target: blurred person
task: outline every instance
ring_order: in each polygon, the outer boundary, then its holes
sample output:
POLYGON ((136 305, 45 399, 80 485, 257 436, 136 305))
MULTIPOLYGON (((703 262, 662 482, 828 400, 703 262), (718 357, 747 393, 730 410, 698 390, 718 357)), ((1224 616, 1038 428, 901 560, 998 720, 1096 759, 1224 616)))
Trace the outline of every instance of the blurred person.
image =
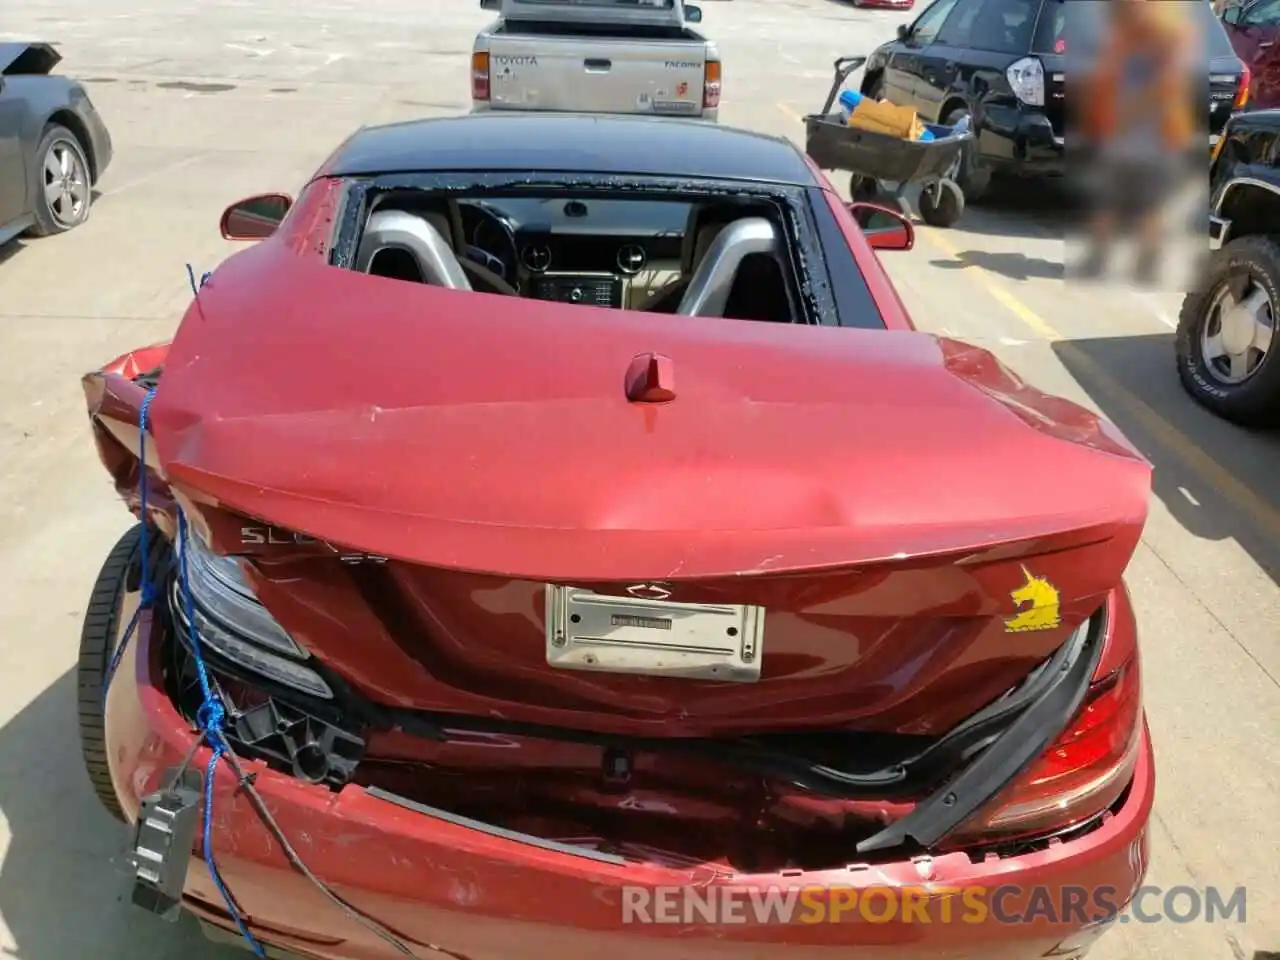
POLYGON ((1089 249, 1078 272, 1085 277, 1100 277, 1107 269, 1114 238, 1120 227, 1135 229, 1138 251, 1134 278, 1142 284, 1153 284, 1160 272, 1165 207, 1177 192, 1197 132, 1193 81, 1200 47, 1196 31, 1181 3, 1164 0, 1110 0, 1103 42, 1091 70, 1081 115, 1084 137, 1095 147, 1095 205, 1088 232, 1089 249))

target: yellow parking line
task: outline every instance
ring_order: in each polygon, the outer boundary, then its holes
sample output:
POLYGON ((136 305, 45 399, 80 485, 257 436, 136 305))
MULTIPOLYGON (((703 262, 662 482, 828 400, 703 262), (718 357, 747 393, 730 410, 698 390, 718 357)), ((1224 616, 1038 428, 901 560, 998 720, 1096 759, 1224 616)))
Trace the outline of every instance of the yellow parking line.
MULTIPOLYGON (((1058 351, 1086 375, 1091 384, 1124 410, 1147 431, 1184 461, 1200 479, 1240 509, 1273 538, 1280 540, 1280 512, 1219 464, 1195 443, 1066 338, 982 267, 963 271, 973 278, 1025 325, 1046 340, 1056 342, 1058 351)), ((919 227, 916 232, 940 252, 952 259, 958 259, 959 251, 934 228, 919 227)))
POLYGON ((775 105, 787 118, 797 123, 803 123, 803 118, 792 108, 781 102, 776 102, 775 105))
MULTIPOLYGON (((1031 329, 1049 341, 1061 341, 1065 338, 1051 325, 1040 317, 997 281, 993 277, 990 272, 980 267, 965 271, 976 280, 999 302, 1031 329)), ((954 260, 960 259, 960 253, 948 240, 943 238, 937 230, 927 227, 918 229, 937 250, 954 260)))

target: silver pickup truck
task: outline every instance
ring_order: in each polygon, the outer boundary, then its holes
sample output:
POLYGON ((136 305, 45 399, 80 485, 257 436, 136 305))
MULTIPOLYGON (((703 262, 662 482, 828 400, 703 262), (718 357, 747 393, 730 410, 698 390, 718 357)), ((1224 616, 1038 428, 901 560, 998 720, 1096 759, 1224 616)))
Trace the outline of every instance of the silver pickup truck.
POLYGON ((715 45, 688 26, 702 21, 701 9, 680 0, 481 0, 481 8, 500 12, 497 20, 478 34, 473 47, 471 79, 473 110, 526 110, 658 115, 718 120, 722 69, 715 45))

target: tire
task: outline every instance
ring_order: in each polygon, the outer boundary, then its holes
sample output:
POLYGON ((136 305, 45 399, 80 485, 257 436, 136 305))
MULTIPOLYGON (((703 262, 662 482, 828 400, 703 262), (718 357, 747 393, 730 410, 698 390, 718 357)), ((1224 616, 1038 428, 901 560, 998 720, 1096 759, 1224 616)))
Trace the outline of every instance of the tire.
POLYGON ((65 232, 81 225, 88 219, 92 202, 91 189, 92 183, 90 169, 83 146, 72 132, 61 125, 51 124, 46 129, 35 155, 34 175, 36 179, 35 223, 28 231, 29 235, 40 237, 65 232), (51 180, 56 181, 56 170, 61 170, 68 179, 64 188, 54 200, 50 200, 50 194, 56 190, 51 180))
POLYGON ((883 71, 876 76, 869 89, 864 90, 864 95, 875 100, 883 100, 884 84, 883 71))
POLYGON ((959 187, 949 180, 941 180, 938 185, 936 202, 932 196, 932 191, 926 187, 921 190, 919 201, 919 210, 922 220, 928 225, 944 228, 953 226, 961 217, 965 208, 965 198, 959 187))
POLYGON ((120 619, 125 594, 138 590, 141 524, 137 524, 123 535, 108 554, 94 585, 82 627, 77 672, 79 727, 83 760, 92 787, 104 809, 122 823, 126 818, 117 798, 110 771, 104 731, 103 681, 116 647, 120 632, 127 625, 120 619))
POLYGON ((880 194, 880 185, 875 179, 858 174, 853 174, 850 178, 849 190, 851 200, 855 202, 874 202, 880 194))
MULTIPOLYGON (((975 142, 971 140, 961 151, 958 168, 954 173, 954 180, 961 190, 967 203, 979 202, 989 191, 993 172, 981 166, 976 153, 975 142)), ((956 108, 949 113, 943 123, 947 126, 955 126, 963 117, 970 117, 969 111, 964 108, 956 108)))
POLYGON ((1179 315, 1175 354, 1179 379, 1189 394, 1200 404, 1228 421, 1251 428, 1280 425, 1280 336, 1276 336, 1280 312, 1280 242, 1269 236, 1249 236, 1233 241, 1210 255, 1200 291, 1187 294, 1179 315), (1222 325, 1246 314, 1230 315, 1230 304, 1265 296, 1267 302, 1254 315, 1261 326, 1269 318, 1271 330, 1270 349, 1263 351, 1253 345, 1241 346, 1240 336, 1252 329, 1248 324, 1222 325), (1232 383, 1231 353, 1211 359, 1206 357, 1206 348, 1214 341, 1243 358, 1243 378, 1232 383))

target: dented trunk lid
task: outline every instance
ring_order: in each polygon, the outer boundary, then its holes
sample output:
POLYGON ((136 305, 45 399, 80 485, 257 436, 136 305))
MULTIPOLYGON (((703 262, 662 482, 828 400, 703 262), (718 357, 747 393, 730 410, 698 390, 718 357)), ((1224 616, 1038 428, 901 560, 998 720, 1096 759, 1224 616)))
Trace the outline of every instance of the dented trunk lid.
POLYGON ((172 347, 152 415, 159 455, 171 484, 194 501, 215 547, 254 556, 260 597, 288 630, 365 693, 385 702, 635 733, 656 724, 669 735, 850 724, 918 733, 942 731, 1013 684, 1091 613, 1118 582, 1145 521, 1150 468, 1102 419, 1024 386, 985 351, 918 333, 816 328, 614 312, 404 284, 271 255, 267 244, 229 260, 201 293, 172 347), (620 597, 652 585, 679 602, 762 606, 764 626, 759 675, 748 683, 599 673, 552 666, 546 627, 549 583, 620 597), (637 402, 638 379, 663 388, 661 403, 637 402), (351 556, 387 562, 333 563, 334 551, 351 556))

